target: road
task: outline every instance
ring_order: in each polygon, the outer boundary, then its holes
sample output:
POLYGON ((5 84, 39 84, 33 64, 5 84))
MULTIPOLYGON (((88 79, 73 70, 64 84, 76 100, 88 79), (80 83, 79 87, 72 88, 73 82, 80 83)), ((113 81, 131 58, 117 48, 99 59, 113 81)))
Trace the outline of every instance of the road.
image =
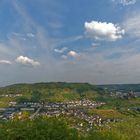
POLYGON ((34 119, 42 108, 44 106, 40 106, 36 111, 36 112, 31 115, 30 118, 30 119, 34 119))

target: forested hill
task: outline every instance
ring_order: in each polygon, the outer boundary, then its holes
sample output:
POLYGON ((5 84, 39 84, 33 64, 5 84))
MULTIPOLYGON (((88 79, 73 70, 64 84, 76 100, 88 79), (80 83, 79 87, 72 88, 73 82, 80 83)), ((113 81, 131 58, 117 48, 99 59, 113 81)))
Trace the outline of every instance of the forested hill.
POLYGON ((52 82, 48 83, 43 83, 25 84, 16 84, 0 88, 0 94, 22 94, 26 95, 30 94, 35 91, 41 92, 43 94, 49 96, 47 97, 60 94, 66 97, 70 96, 71 93, 71 98, 73 95, 73 98, 79 96, 79 94, 84 96, 84 94, 88 94, 88 97, 91 93, 94 94, 102 94, 102 95, 106 93, 105 91, 118 91, 127 92, 131 90, 135 92, 140 92, 140 84, 123 84, 105 85, 92 85, 88 83, 75 83, 57 82, 52 82))
POLYGON ((140 92, 140 84, 114 84, 110 85, 101 85, 97 86, 97 87, 109 90, 110 91, 118 91, 127 92, 131 90, 135 92, 140 92))
POLYGON ((108 98, 110 91, 119 91, 126 92, 131 90, 135 92, 140 92, 140 84, 132 84, 126 85, 128 84, 116 85, 105 85, 97 86, 86 83, 75 83, 57 82, 52 82, 50 83, 44 83, 26 84, 16 84, 0 88, 0 95, 7 94, 21 94, 22 96, 16 98, 16 101, 39 101, 43 100, 48 101, 67 101, 72 100, 87 99, 103 101, 108 98))
POLYGON ((74 83, 58 82, 51 82, 49 83, 40 83, 28 84, 24 83, 26 84, 22 83, 24 84, 16 84, 8 86, 2 87, 0 88, 0 92, 4 92, 2 91, 9 92, 19 92, 17 91, 23 92, 37 90, 46 90, 44 89, 48 90, 51 89, 49 90, 59 89, 57 90, 61 89, 64 90, 68 89, 80 91, 80 90, 83 91, 87 91, 91 90, 96 91, 103 90, 101 89, 100 88, 90 84, 86 83, 74 83))
POLYGON ((23 96, 26 100, 29 99, 29 101, 32 97, 36 96, 35 98, 39 100, 44 99, 42 100, 56 101, 60 101, 75 100, 83 98, 94 99, 99 95, 100 95, 104 94, 104 90, 96 86, 86 83, 75 83, 57 82, 53 82, 51 83, 44 83, 26 84, 17 84, 4 87, 0 88, 0 94, 22 94, 22 99, 23 101, 23 96))

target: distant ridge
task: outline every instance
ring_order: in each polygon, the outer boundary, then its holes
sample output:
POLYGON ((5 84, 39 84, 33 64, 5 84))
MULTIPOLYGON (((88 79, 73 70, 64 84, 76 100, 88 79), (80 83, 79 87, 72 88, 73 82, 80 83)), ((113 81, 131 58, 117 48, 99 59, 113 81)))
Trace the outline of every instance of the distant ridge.
POLYGON ((140 92, 140 84, 111 84, 109 85, 100 85, 96 86, 98 87, 109 90, 110 91, 116 91, 116 90, 124 92, 122 91, 131 91, 131 90, 135 92, 140 92))

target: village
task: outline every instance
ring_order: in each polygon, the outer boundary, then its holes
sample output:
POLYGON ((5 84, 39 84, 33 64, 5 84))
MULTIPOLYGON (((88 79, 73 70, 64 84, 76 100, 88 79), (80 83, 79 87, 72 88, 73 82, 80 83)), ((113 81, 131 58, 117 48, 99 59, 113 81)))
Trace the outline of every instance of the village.
MULTIPOLYGON (((43 103, 27 102, 22 103, 18 104, 15 102, 11 102, 9 103, 9 107, 5 108, 0 108, 0 119, 3 120, 8 121, 6 120, 11 120, 14 118, 15 114, 18 114, 18 117, 21 118, 21 113, 24 112, 30 112, 31 116, 28 118, 33 119, 39 116, 57 117, 61 115, 66 116, 72 116, 82 120, 88 123, 90 126, 91 127, 94 125, 100 125, 104 122, 103 121, 101 117, 97 115, 93 115, 91 116, 87 114, 87 110, 89 109, 93 109, 101 106, 105 104, 106 103, 101 102, 97 102, 88 100, 79 100, 81 101, 77 101, 63 102, 47 102, 43 103)), ((84 125, 81 122, 80 126, 84 125)), ((108 121, 110 121, 109 119, 108 121)))
MULTIPOLYGON (((106 104, 107 103, 103 102, 92 101, 88 99, 84 99, 80 100, 77 100, 65 102, 38 102, 26 101, 18 103, 19 102, 13 101, 9 102, 9 103, 8 107, 1 107, 0 110, 0 120, 5 121, 12 120, 16 117, 15 116, 19 119, 22 119, 22 113, 24 112, 28 112, 30 115, 27 117, 31 120, 41 116, 53 117, 57 117, 62 116, 69 118, 71 117, 75 119, 82 120, 77 124, 75 125, 77 129, 81 129, 83 126, 85 121, 87 125, 88 123, 88 128, 89 130, 93 128, 95 126, 99 126, 106 125, 111 122, 117 122, 121 120, 122 119, 116 118, 104 118, 101 116, 96 114, 92 114, 92 115, 87 112, 90 110, 100 108, 106 104)), ((116 92, 116 94, 110 94, 112 97, 124 99, 136 98, 137 96, 133 93, 121 94, 120 92, 116 92)), ((21 94, 4 94, 6 95, 1 95, 0 97, 8 97, 12 98, 16 97, 20 97, 23 95, 21 94)), ((140 108, 138 107, 130 107, 132 108, 128 108, 128 110, 139 110, 140 108)))
POLYGON ((134 92, 132 91, 128 92, 116 91, 115 93, 111 92, 110 95, 115 98, 126 99, 138 98, 140 95, 140 93, 138 92, 134 92))

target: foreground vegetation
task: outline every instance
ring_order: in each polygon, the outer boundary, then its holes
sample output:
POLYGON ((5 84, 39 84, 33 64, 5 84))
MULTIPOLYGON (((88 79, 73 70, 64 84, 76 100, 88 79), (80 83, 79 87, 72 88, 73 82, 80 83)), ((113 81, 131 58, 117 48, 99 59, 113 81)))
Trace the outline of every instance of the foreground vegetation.
POLYGON ((60 118, 37 118, 39 119, 31 120, 22 120, 24 121, 15 120, 7 122, 1 122, 0 127, 0 139, 3 140, 139 140, 140 133, 139 128, 140 130, 140 121, 139 119, 135 119, 129 118, 125 121, 120 123, 110 125, 110 129, 106 126, 102 127, 94 128, 89 132, 80 133, 77 129, 72 128, 69 126, 69 122, 64 119, 60 118))

